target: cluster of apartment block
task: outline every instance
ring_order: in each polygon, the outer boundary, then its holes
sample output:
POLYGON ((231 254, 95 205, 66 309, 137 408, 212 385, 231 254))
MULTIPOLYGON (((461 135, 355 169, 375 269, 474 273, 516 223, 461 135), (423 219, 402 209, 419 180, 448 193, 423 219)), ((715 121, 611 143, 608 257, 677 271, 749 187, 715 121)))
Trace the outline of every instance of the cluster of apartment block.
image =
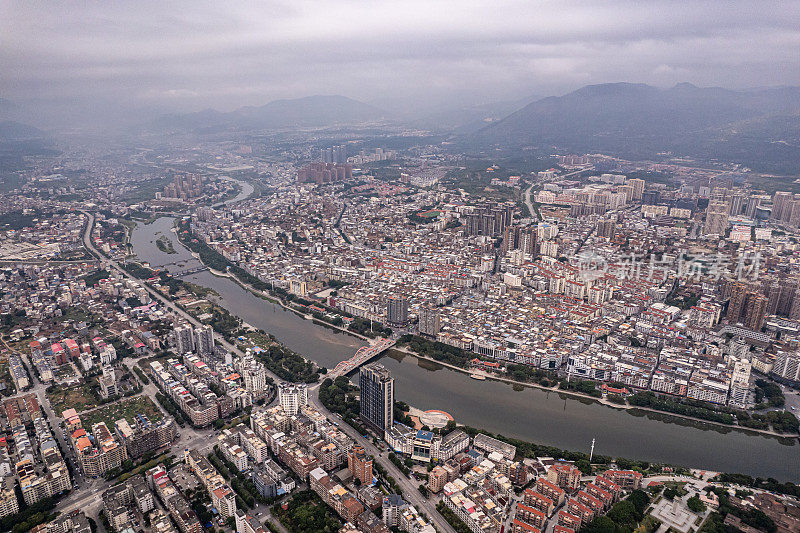
POLYGON ((230 398, 217 396, 205 383, 191 375, 185 366, 176 359, 172 358, 166 362, 167 369, 158 361, 150 361, 150 370, 156 383, 164 392, 168 394, 189 418, 195 426, 200 427, 208 426, 216 420, 233 412, 234 408, 233 402, 230 398))
POLYGON ((475 533, 495 533, 501 530, 505 508, 510 500, 513 490, 513 486, 506 476, 500 473, 493 462, 489 459, 485 459, 458 478, 445 484, 442 490, 444 504, 475 533))
POLYGON ((128 457, 127 447, 117 440, 108 428, 105 422, 98 422, 91 427, 91 434, 85 430, 79 417, 68 410, 65 414, 65 424, 70 436, 70 441, 75 452, 83 472, 88 477, 98 477, 113 469, 118 468, 128 457))
POLYGON ((154 467, 146 472, 146 478, 150 488, 157 495, 165 509, 167 510, 181 533, 201 533, 203 528, 195 512, 191 508, 186 499, 169 476, 162 464, 154 467))
POLYGON ((302 405, 296 414, 289 415, 280 404, 271 408, 251 414, 251 426, 254 433, 265 442, 275 456, 303 480, 307 479, 310 472, 316 468, 321 467, 333 470, 346 464, 349 450, 353 447, 353 441, 337 428, 326 418, 309 405, 302 405))
POLYGON ((110 488, 105 491, 102 496, 104 514, 112 528, 119 533, 135 529, 131 519, 131 510, 134 506, 143 515, 149 513, 155 509, 155 500, 152 492, 144 475, 138 475, 130 478, 125 482, 110 488))
POLYGON ((17 483, 25 505, 30 506, 41 500, 70 490, 72 486, 68 469, 62 457, 57 443, 33 395, 4 400, 8 422, 7 433, 0 438, 0 504, 0 516, 7 516, 19 512, 20 504, 15 487, 17 483))
POLYGON ((221 516, 226 518, 235 517, 237 509, 234 492, 209 461, 196 450, 186 450, 184 453, 185 462, 188 467, 200 480, 210 497, 213 506, 221 516))
POLYGON ((570 495, 566 501, 566 505, 558 512, 557 521, 560 533, 575 533, 598 516, 602 515, 609 510, 612 504, 620 498, 624 490, 633 490, 639 488, 642 477, 640 473, 628 470, 610 470, 597 476, 593 482, 589 483, 582 489, 576 487, 570 490, 564 489, 570 495))
POLYGON ((167 416, 156 422, 152 422, 143 414, 136 414, 133 426, 124 419, 116 420, 115 425, 115 432, 120 441, 127 449, 129 457, 138 458, 149 452, 157 450, 172 443, 177 438, 177 430, 174 418, 167 416))

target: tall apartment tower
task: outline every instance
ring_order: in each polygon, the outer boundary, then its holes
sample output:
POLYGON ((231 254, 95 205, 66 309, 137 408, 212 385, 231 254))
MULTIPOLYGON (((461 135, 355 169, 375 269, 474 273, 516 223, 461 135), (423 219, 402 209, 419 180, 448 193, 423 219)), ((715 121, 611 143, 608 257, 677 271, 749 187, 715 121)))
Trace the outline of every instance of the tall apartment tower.
POLYGON ((750 292, 748 294, 744 317, 742 320, 746 328, 752 331, 759 331, 764 323, 768 301, 768 298, 757 292, 750 292))
POLYGON ((436 337, 440 329, 440 320, 439 311, 435 308, 427 306, 422 306, 419 311, 419 333, 431 337, 436 337))
POLYGON ((738 282, 731 287, 730 297, 726 317, 730 324, 735 324, 740 322, 748 329, 752 331, 756 331, 760 330, 767 312, 769 298, 760 293, 759 291, 753 290, 746 283, 738 282))
POLYGON ((782 220, 784 213, 784 209, 788 203, 791 210, 790 203, 793 197, 791 192, 781 191, 774 192, 773 203, 771 214, 771 218, 774 220, 782 220))
POLYGON ((396 326, 405 325, 408 321, 408 300, 402 297, 390 297, 387 303, 387 322, 392 326, 396 326))
POLYGON ((633 187, 633 201, 642 201, 643 195, 645 185, 645 181, 641 179, 634 178, 628 180, 627 184, 633 187))
POLYGON ((281 382, 278 386, 278 393, 279 403, 286 413, 290 415, 296 415, 300 408, 308 404, 308 391, 305 384, 296 384, 281 382))
POLYGON ((727 309, 726 317, 729 323, 733 324, 737 323, 742 315, 745 308, 747 293, 749 288, 747 284, 740 282, 734 282, 730 288, 730 297, 727 309))
POLYGON ((800 382, 800 356, 797 352, 780 350, 777 354, 775 362, 771 373, 776 376, 794 382, 800 382))
POLYGON ((186 324, 175 327, 173 332, 176 348, 179 356, 194 351, 194 334, 192 326, 187 324, 186 324))
POLYGON ((609 240, 614 238, 616 231, 616 224, 614 220, 608 219, 604 219, 597 222, 597 236, 609 239, 609 240))
POLYGON ((382 364, 375 363, 363 366, 360 370, 359 380, 360 390, 360 418, 368 427, 383 437, 386 431, 392 427, 393 421, 394 391, 394 381, 389 371, 382 364))
POLYGON ((202 357, 213 355, 214 351, 214 343, 213 328, 209 325, 204 325, 194 331, 195 337, 195 348, 198 354, 202 357))

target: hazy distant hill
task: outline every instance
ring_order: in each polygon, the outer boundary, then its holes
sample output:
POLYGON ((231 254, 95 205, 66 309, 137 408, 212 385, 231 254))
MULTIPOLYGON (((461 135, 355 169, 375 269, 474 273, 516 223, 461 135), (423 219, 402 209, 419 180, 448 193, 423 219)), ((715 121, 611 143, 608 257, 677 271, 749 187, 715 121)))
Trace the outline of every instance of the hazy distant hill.
POLYGON ((379 109, 364 103, 342 96, 313 96, 295 99, 286 99, 273 101, 258 107, 243 107, 231 112, 224 113, 211 109, 199 112, 179 115, 175 114, 162 116, 154 123, 157 127, 167 129, 185 129, 192 130, 209 128, 270 129, 279 129, 295 127, 320 127, 377 120, 383 117, 384 113, 379 109))
POLYGON ((24 140, 44 137, 44 132, 32 126, 13 121, 0 121, 0 140, 8 141, 11 140, 24 140))
POLYGON ((728 149, 740 154, 744 152, 743 141, 748 150, 757 150, 759 143, 782 143, 786 146, 773 151, 765 165, 779 165, 791 161, 787 171, 800 166, 800 158, 794 124, 800 123, 800 88, 794 87, 736 91, 719 88, 699 88, 690 84, 681 84, 669 89, 661 89, 642 84, 616 83, 588 86, 560 97, 549 97, 534 102, 468 137, 469 142, 483 146, 498 145, 510 148, 522 146, 553 146, 576 151, 601 151, 623 155, 647 157, 655 153, 668 150, 697 157, 725 157, 728 149))
POLYGON ((503 118, 526 105, 531 99, 526 100, 506 101, 495 102, 487 104, 457 107, 430 113, 425 113, 420 117, 411 119, 408 125, 434 130, 451 130, 456 133, 464 134, 473 133, 490 124, 503 118))

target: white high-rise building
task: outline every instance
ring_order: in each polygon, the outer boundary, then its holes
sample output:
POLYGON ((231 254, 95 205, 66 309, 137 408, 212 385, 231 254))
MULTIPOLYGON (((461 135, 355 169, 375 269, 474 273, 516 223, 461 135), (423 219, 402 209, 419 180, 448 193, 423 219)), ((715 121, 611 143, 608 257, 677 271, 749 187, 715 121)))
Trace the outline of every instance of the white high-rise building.
POLYGON ((251 356, 247 356, 236 360, 236 367, 242 377, 245 389, 256 397, 261 396, 266 393, 267 387, 267 378, 266 371, 263 365, 251 356))
POLYGON ((778 351, 774 365, 771 373, 781 378, 791 381, 800 381, 800 355, 796 352, 778 351))
POLYGON ((731 384, 729 405, 739 408, 746 409, 749 403, 750 379, 752 364, 750 360, 744 359, 738 359, 734 363, 731 379, 731 384))
POLYGON ((282 382, 278 386, 278 391, 279 403, 287 414, 293 415, 297 413, 301 407, 308 404, 308 393, 306 385, 302 384, 294 384, 282 382))
POLYGON ((439 312, 436 308, 425 306, 419 308, 419 333, 425 335, 434 337, 439 333, 440 327, 440 319, 439 312))

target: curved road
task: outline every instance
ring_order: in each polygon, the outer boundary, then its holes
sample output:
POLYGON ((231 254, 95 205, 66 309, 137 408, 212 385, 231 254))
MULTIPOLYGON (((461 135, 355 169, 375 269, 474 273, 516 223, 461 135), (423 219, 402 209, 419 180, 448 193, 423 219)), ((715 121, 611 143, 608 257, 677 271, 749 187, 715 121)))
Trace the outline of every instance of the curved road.
MULTIPOLYGON (((372 444, 371 440, 366 439, 353 428, 343 422, 339 428, 370 454, 374 456, 374 460, 383 466, 390 475, 395 479, 402 489, 404 498, 421 512, 426 513, 440 533, 456 533, 452 527, 437 511, 433 502, 424 498, 418 489, 418 485, 414 483, 407 477, 389 460, 380 456, 380 451, 372 444)), ((91 240, 95 219, 91 213, 83 211, 84 215, 88 217, 88 223, 83 238, 85 246, 100 259, 101 264, 105 267, 109 267, 119 272, 123 277, 141 284, 153 298, 161 303, 166 307, 192 324, 199 327, 201 323, 161 294, 132 276, 123 269, 118 262, 106 257, 95 248, 91 240)), ((331 420, 335 420, 335 415, 322 405, 318 397, 319 383, 309 388, 309 401, 317 410, 331 420)), ((226 349, 240 356, 245 355, 239 349, 222 338, 218 338, 218 342, 226 349)), ((74 503, 87 501, 94 502, 98 494, 91 494, 74 503)), ((276 383, 282 381, 277 375, 265 369, 267 373, 276 383)), ((203 436, 198 435, 197 439, 202 440, 203 436)))

